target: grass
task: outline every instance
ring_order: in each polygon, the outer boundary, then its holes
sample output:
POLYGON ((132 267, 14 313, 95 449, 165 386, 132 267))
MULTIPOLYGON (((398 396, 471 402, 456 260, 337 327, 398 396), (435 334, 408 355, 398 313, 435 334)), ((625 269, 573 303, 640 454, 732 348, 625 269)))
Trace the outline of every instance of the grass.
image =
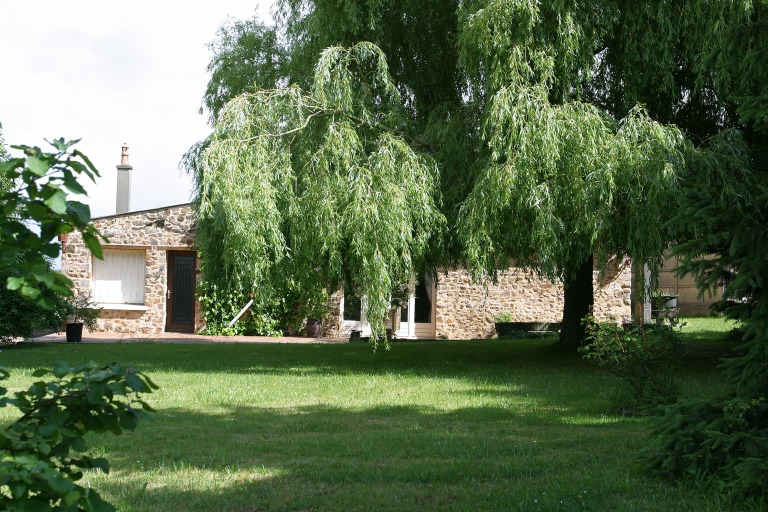
MULTIPOLYGON (((714 490, 650 478, 643 473, 637 456, 648 443, 648 419, 614 416, 606 412, 617 381, 585 363, 576 355, 554 351, 551 339, 400 343, 374 353, 367 344, 331 345, 167 345, 155 343, 125 343, 105 345, 32 345, 2 350, 0 363, 13 372, 7 387, 17 390, 32 383, 31 372, 62 358, 70 363, 117 360, 136 364, 162 387, 148 399, 157 411, 133 433, 118 436, 89 436, 90 450, 111 460, 111 474, 88 473, 85 480, 120 510, 128 511, 403 510, 639 511, 644 510, 730 510, 714 490)), ((723 329, 685 366, 681 384, 687 396, 715 396, 723 390, 717 359, 728 350, 727 329, 723 329)), ((686 334, 697 347, 699 331, 693 324, 686 334)), ((0 423, 10 419, 8 410, 0 410, 0 423)))

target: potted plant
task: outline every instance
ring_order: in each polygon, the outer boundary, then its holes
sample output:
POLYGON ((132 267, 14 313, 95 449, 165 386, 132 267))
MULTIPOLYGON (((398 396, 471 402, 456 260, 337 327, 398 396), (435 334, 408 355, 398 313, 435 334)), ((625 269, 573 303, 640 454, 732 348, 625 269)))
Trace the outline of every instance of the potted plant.
POLYGON ((329 296, 326 290, 315 292, 311 297, 307 297, 302 308, 306 318, 305 331, 307 337, 321 337, 323 332, 322 325, 322 320, 327 316, 329 308, 329 296))
POLYGON ((83 325, 89 330, 94 330, 96 326, 96 320, 99 316, 100 310, 92 300, 91 293, 76 293, 67 299, 68 312, 66 330, 66 342, 82 342, 83 325))

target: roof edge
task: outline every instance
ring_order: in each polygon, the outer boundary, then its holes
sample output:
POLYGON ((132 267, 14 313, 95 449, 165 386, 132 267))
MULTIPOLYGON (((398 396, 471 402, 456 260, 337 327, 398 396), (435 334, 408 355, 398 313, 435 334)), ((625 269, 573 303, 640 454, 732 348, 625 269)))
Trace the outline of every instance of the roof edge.
POLYGON ((94 217, 91 220, 93 221, 105 219, 109 219, 123 217, 131 215, 163 210, 167 209, 183 207, 187 206, 191 207, 192 203, 188 202, 184 203, 166 206, 147 209, 143 210, 139 210, 127 212, 116 214, 94 217))

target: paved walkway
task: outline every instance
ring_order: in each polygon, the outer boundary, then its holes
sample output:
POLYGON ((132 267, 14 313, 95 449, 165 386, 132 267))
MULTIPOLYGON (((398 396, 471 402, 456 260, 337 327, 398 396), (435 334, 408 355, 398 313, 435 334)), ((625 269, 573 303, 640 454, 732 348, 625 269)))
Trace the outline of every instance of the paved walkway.
MULTIPOLYGON (((289 337, 236 336, 212 336, 178 333, 144 334, 116 333, 91 333, 83 332, 82 343, 105 343, 146 342, 188 344, 212 344, 216 343, 229 344, 255 343, 260 344, 289 343, 298 344, 337 343, 348 343, 348 338, 323 338, 289 337)), ((66 343, 65 332, 49 334, 33 338, 29 341, 39 343, 66 343)))

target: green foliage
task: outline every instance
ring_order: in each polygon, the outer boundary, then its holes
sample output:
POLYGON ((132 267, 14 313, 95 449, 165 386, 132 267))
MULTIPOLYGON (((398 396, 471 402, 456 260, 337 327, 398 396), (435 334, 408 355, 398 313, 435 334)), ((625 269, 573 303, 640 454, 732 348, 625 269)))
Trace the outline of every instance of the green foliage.
MULTIPOLYGON (((238 67, 247 76, 270 55, 286 56, 271 69, 261 68, 253 82, 259 88, 266 82, 312 90, 318 56, 328 48, 370 41, 388 55, 389 71, 403 115, 376 119, 430 155, 439 171, 443 213, 450 227, 427 255, 431 263, 452 263, 466 258, 477 276, 490 275, 513 260, 564 280, 566 290, 590 290, 590 272, 582 272, 595 252, 601 266, 611 253, 628 253, 637 261, 657 262, 671 235, 664 220, 675 205, 674 194, 689 178, 694 184, 698 177, 686 174, 684 155, 692 145, 681 134, 697 143, 745 121, 746 138, 752 141, 766 114, 765 1, 702 0, 619 3, 614 1, 574 2, 405 0, 397 3, 365 0, 280 0, 277 7, 275 32, 262 26, 251 28, 256 41, 248 41, 234 24, 226 27, 212 65, 236 82, 238 67), (215 62, 226 53, 234 64, 246 56, 243 65, 224 66, 215 62)), ((563 336, 572 330, 573 301, 588 303, 593 295, 566 292, 563 336)), ((223 91, 209 88, 206 99, 230 99, 237 93, 251 91, 241 83, 223 91)), ((297 158, 294 145, 290 152, 291 165, 329 157, 323 151, 297 158)), ((329 83, 355 83, 354 76, 327 74, 329 83)), ((351 67, 360 79, 375 74, 363 67, 351 67)), ((373 93, 348 99, 364 102, 380 97, 373 93)), ((302 264, 304 274, 313 275, 316 267, 302 264)), ((316 115, 306 126, 309 132, 320 121, 316 115)), ((336 244, 336 230, 322 244, 336 244)), ((764 138, 750 144, 766 147, 764 138)), ((297 124, 285 123, 289 133, 297 124)), ((200 153, 210 140, 195 149, 200 153)))
POLYGON ((501 323, 505 323, 514 321, 514 317, 513 313, 509 312, 505 312, 500 314, 495 317, 495 322, 501 323))
POLYGON ((666 477, 704 480, 711 482, 732 502, 741 503, 751 498, 768 500, 768 404, 765 397, 754 398, 733 396, 722 400, 682 400, 666 410, 665 414, 656 421, 653 431, 654 441, 646 453, 649 471, 666 477))
POLYGON ((737 356, 723 362, 727 373, 727 393, 721 398, 713 400, 682 401, 668 408, 654 425, 655 441, 649 453, 649 468, 666 477, 700 478, 714 482, 724 494, 738 503, 748 497, 768 500, 768 484, 765 469, 768 464, 768 408, 765 401, 768 396, 768 262, 768 188, 765 183, 764 166, 738 134, 727 132, 711 141, 706 151, 695 151, 688 156, 698 181, 681 195, 679 216, 671 221, 681 227, 680 238, 686 241, 673 250, 680 259, 680 272, 690 273, 696 278, 702 292, 726 283, 723 294, 724 305, 722 309, 729 318, 740 322, 744 344, 737 351, 737 356))
POLYGON ((592 105, 575 102, 562 105, 551 105, 542 91, 533 89, 519 90, 508 88, 500 91, 492 102, 485 133, 492 157, 463 206, 459 229, 464 240, 469 267, 476 276, 508 267, 509 258, 538 270, 551 278, 568 279, 576 272, 578 265, 596 251, 601 267, 613 254, 631 254, 643 261, 657 261, 665 248, 667 239, 661 227, 676 186, 683 140, 678 130, 653 122, 641 108, 617 124, 592 105))
POLYGON ((768 61, 765 57, 768 46, 768 2, 764 0, 717 0, 709 2, 700 2, 700 17, 711 22, 699 34, 701 47, 704 51, 697 65, 697 70, 702 78, 712 73, 717 90, 736 105, 736 111, 742 123, 752 126, 756 131, 768 136, 768 61))
POLYGON ((680 363, 682 352, 682 345, 678 333, 674 327, 660 324, 640 326, 633 324, 622 326, 609 322, 599 322, 593 317, 589 316, 584 318, 587 334, 586 343, 579 350, 584 358, 622 379, 627 389, 618 393, 614 405, 615 409, 623 414, 643 413, 659 405, 669 404, 677 398, 678 391, 674 381, 675 372, 680 363))
POLYGON ((216 40, 209 47, 213 54, 207 70, 211 75, 204 97, 203 104, 210 114, 209 120, 213 124, 227 102, 242 93, 256 89, 274 89, 280 84, 287 62, 284 50, 280 47, 275 29, 267 26, 255 19, 242 21, 229 19, 217 32, 216 40))
POLYGON ((768 498, 765 469, 768 459, 765 398, 768 394, 768 312, 765 290, 768 268, 765 258, 766 222, 768 218, 766 184, 761 174, 759 152, 749 150, 744 140, 736 134, 725 133, 710 143, 709 151, 691 154, 698 176, 698 186, 689 188, 682 197, 680 218, 675 219, 684 229, 681 238, 687 241, 675 249, 681 259, 681 272, 693 273, 702 291, 726 284, 720 309, 729 317, 741 321, 741 336, 745 343, 739 350, 740 356, 725 361, 729 392, 719 400, 684 401, 669 408, 653 429, 659 435, 649 455, 649 469, 665 476, 708 479, 713 482, 734 501, 741 502, 749 497, 768 498))
POLYGON ((86 194, 77 179, 82 175, 92 180, 99 175, 88 158, 72 146, 79 141, 66 141, 62 138, 49 143, 55 148, 55 152, 46 152, 37 147, 21 145, 11 147, 22 152, 22 156, 0 161, 0 178, 7 187, 0 190, 0 203, 2 210, 0 217, 0 268, 11 272, 5 282, 8 290, 17 291, 24 298, 35 302, 46 310, 56 307, 49 295, 42 292, 46 288, 61 295, 70 296, 71 281, 62 274, 51 270, 47 260, 58 256, 60 249, 57 236, 76 230, 81 231, 83 239, 91 252, 97 257, 101 257, 102 251, 98 233, 90 223, 90 210, 87 205, 68 199, 67 193, 86 194))
MULTIPOLYGON (((52 510, 61 511, 105 511, 116 510, 93 489, 77 485, 85 470, 94 469, 109 472, 109 464, 105 459, 92 457, 84 453, 87 448, 85 437, 88 432, 121 434, 124 430, 133 431, 146 411, 153 410, 141 398, 141 393, 150 393, 158 387, 135 368, 114 363, 100 368, 92 363, 71 368, 61 360, 55 364, 52 370, 36 370, 34 377, 53 376, 51 381, 37 381, 27 390, 14 393, 13 397, 5 396, 7 389, 0 387, 0 408, 11 404, 23 414, 0 433, 0 504, 4 510, 15 511, 52 510)), ((8 378, 7 370, 0 370, 0 380, 8 378)))
POLYGON ((71 323, 82 323, 88 330, 94 330, 96 326, 96 320, 100 314, 100 310, 92 300, 91 291, 84 293, 77 293, 64 299, 67 307, 67 316, 71 318, 71 323))
MULTIPOLYGON (((53 305, 52 309, 45 309, 37 303, 27 300, 15 291, 11 291, 4 287, 0 287, 0 343, 7 343, 19 338, 30 338, 36 328, 46 328, 57 332, 61 330, 66 318, 69 313, 69 308, 65 298, 45 287, 40 293, 53 305)), ((0 283, 4 283, 8 278, 14 275, 11 271, 0 269, 0 283)))
POLYGON ((289 322, 292 316, 285 306, 285 301, 276 300, 268 304, 255 304, 229 328, 229 323, 249 301, 249 294, 242 290, 225 290, 220 288, 213 282, 206 280, 198 287, 198 298, 203 308, 206 326, 200 333, 207 335, 247 335, 270 336, 282 336, 284 328, 293 327, 289 322))
POLYGON ((244 94, 229 103, 219 116, 212 135, 194 161, 188 161, 197 184, 195 206, 199 220, 197 244, 203 257, 203 273, 222 290, 247 290, 262 304, 285 296, 287 291, 296 295, 298 312, 308 317, 344 281, 360 296, 367 296, 367 311, 375 337, 383 335, 390 294, 394 288, 414 281, 417 269, 423 268, 429 244, 444 228, 445 220, 439 211, 438 175, 434 160, 420 152, 422 143, 404 135, 402 103, 381 51, 372 44, 362 43, 347 49, 336 47, 324 51, 317 65, 310 92, 294 87, 244 94))

